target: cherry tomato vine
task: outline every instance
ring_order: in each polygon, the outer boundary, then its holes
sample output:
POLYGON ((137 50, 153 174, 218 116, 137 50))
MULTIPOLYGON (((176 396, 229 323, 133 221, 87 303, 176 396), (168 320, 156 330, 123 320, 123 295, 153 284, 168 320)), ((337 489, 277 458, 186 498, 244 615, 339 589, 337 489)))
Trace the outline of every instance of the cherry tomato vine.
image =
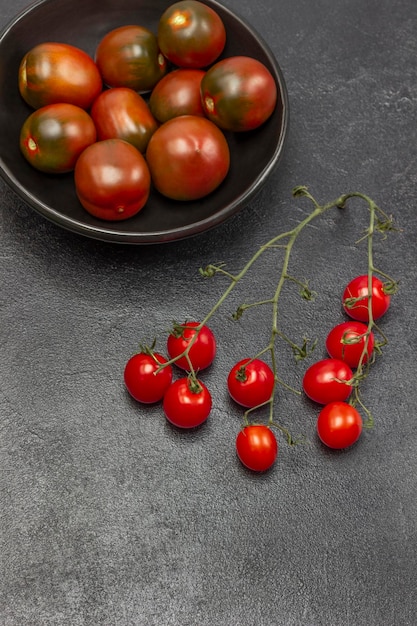
MULTIPOLYGON (((317 428, 319 437, 328 447, 343 448, 356 442, 362 430, 362 419, 358 411, 362 411, 366 417, 363 426, 368 428, 373 426, 373 416, 362 399, 360 389, 362 381, 367 377, 376 357, 387 343, 387 339, 376 320, 388 309, 390 298, 398 289, 398 282, 376 266, 374 260, 374 238, 377 233, 385 239, 389 231, 396 230, 392 219, 367 195, 357 192, 344 194, 325 204, 319 204, 304 185, 293 188, 293 197, 309 199, 314 208, 293 229, 277 234, 259 248, 236 274, 229 272, 224 263, 208 265, 198 271, 203 278, 210 278, 219 275, 229 280, 229 285, 200 322, 175 323, 167 343, 176 345, 176 351, 168 350, 169 358, 158 366, 153 375, 157 375, 177 364, 188 371, 189 394, 207 393, 207 388, 199 379, 199 365, 195 366, 191 357, 202 337, 207 335, 208 323, 252 267, 267 250, 280 249, 283 253, 281 271, 271 296, 264 300, 240 304, 231 317, 237 321, 249 309, 267 305, 271 306, 271 329, 266 345, 250 358, 239 361, 229 375, 229 390, 231 397, 245 408, 243 416, 243 427, 236 441, 237 453, 243 464, 256 471, 264 471, 274 463, 276 454, 270 434, 274 428, 283 433, 290 446, 298 443, 289 430, 274 420, 274 408, 277 385, 281 385, 300 395, 302 391, 292 387, 278 375, 276 341, 281 340, 288 345, 297 361, 304 359, 312 353, 317 343, 304 338, 300 346, 285 333, 280 324, 280 300, 285 284, 295 284, 304 299, 311 300, 315 297, 306 280, 300 280, 289 273, 291 254, 298 237, 311 222, 331 209, 345 210, 349 200, 356 198, 364 202, 369 214, 368 226, 358 242, 367 241, 367 274, 363 277, 366 289, 356 292, 352 289, 342 300, 344 311, 355 320, 354 307, 361 307, 361 331, 341 333, 340 342, 347 347, 359 344, 353 369, 338 358, 326 358, 326 371, 330 362, 337 362, 340 371, 340 364, 345 365, 342 378, 330 368, 330 385, 321 385, 318 402, 325 405, 319 417, 317 428), (248 398, 248 390, 238 386, 249 385, 245 370, 257 368, 257 380, 263 377, 269 386, 266 398, 258 386, 252 397, 260 399, 252 403, 248 398), (263 407, 268 407, 268 419, 264 425, 252 420, 252 413, 263 407), (337 389, 338 383, 349 386, 342 399, 339 388, 334 397, 324 389, 337 389), (269 429, 266 437, 253 430, 254 426, 269 429), (373 306, 379 296, 386 299, 378 309, 373 306), (264 462, 259 461, 263 445, 267 446, 264 462), (379 284, 380 293, 376 294, 374 286, 376 280, 379 284), (270 378, 264 366, 272 373, 272 384, 270 378), (270 367, 262 361, 269 358, 270 367), (341 423, 343 427, 334 426, 341 423)), ((213 335, 210 362, 214 360, 215 342, 213 335)), ((316 369, 323 368, 319 362, 316 369)), ((167 418, 174 423, 172 415, 167 418)))

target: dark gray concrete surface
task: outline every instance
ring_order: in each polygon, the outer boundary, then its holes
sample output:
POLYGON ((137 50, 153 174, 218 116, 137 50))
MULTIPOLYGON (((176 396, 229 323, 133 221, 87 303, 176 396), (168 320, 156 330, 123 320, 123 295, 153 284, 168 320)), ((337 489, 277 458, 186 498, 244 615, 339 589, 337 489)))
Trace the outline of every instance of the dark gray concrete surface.
MULTIPOLYGON (((417 253, 416 244, 417 13, 415 0, 258 0, 225 0, 225 4, 254 26, 275 53, 286 78, 291 107, 291 129, 284 158, 255 199, 227 223, 195 238, 162 246, 126 247, 93 241, 62 230, 25 206, 1 179, 0 190, 0 626, 411 626, 417 623, 416 574, 417 525, 416 312, 417 253), (305 433, 309 443, 292 449, 280 437, 278 461, 272 471, 258 476, 244 470, 235 456, 234 440, 241 423, 241 411, 226 398, 225 377, 234 361, 263 347, 270 331, 269 310, 250 311, 236 324, 228 318, 238 303, 270 295, 279 271, 279 257, 271 253, 210 322, 218 340, 218 357, 203 379, 213 392, 214 408, 207 424, 193 433, 181 433, 168 426, 158 405, 143 409, 128 398, 122 382, 123 363, 141 342, 163 337, 173 319, 202 318, 224 289, 225 280, 204 281, 197 270, 210 262, 224 261, 232 271, 241 268, 255 250, 275 233, 292 228, 308 209, 307 201, 291 199, 292 187, 302 184, 324 203, 349 190, 366 193, 395 218, 400 231, 375 244, 376 265, 399 279, 401 288, 382 324, 389 342, 362 389, 376 424, 351 450, 331 454, 315 438, 316 406, 281 389, 276 404, 277 419, 296 433, 305 433)), ((332 323, 343 320, 339 300, 343 284, 365 269, 365 247, 354 245, 366 225, 366 211, 355 201, 345 213, 332 212, 305 232, 293 253, 292 272, 307 279, 320 296, 310 305, 289 294, 283 301, 281 321, 288 335, 318 337, 316 356, 324 355, 323 340, 332 323)), ((285 347, 279 353, 279 366, 284 378, 298 385, 306 363, 294 365, 285 347)), ((0 27, 4 27, 27 2, 0 0, 0 27)))

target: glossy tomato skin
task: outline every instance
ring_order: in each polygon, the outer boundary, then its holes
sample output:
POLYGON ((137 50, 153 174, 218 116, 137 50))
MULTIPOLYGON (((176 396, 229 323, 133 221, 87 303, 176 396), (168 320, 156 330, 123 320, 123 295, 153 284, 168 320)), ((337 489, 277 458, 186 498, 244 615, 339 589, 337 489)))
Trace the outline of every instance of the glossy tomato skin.
POLYGON ((325 404, 335 401, 344 401, 349 397, 352 391, 352 385, 347 383, 352 380, 353 373, 348 364, 338 359, 329 358, 318 361, 309 367, 306 371, 303 378, 303 389, 307 396, 312 400, 320 404, 325 404))
POLYGON ((117 221, 127 219, 138 213, 145 205, 150 193, 150 173, 143 155, 132 145, 120 139, 110 139, 97 142, 88 147, 80 156, 76 164, 74 172, 75 187, 79 199, 84 208, 95 217, 110 221, 117 221))
POLYGON ((327 447, 334 449, 344 449, 354 444, 359 438, 362 432, 363 424, 362 419, 359 413, 354 407, 347 403, 343 402, 331 402, 324 407, 319 414, 316 427, 319 438, 327 447))
POLYGON ((151 93, 149 100, 149 107, 155 118, 161 123, 168 121, 169 119, 183 115, 195 115, 204 117, 205 115, 202 104, 200 91, 201 87, 201 81, 205 73, 203 70, 195 69, 176 69, 165 76, 160 80, 151 93))
POLYGON ((256 472, 262 472, 268 470, 275 462, 278 452, 278 446, 276 438, 274 434, 270 428, 264 425, 258 425, 255 424, 244 427, 238 434, 236 440, 236 448, 237 454, 241 462, 249 469, 256 472))
POLYGON ((142 403, 149 404, 159 402, 163 397, 167 388, 171 385, 173 373, 172 368, 169 364, 156 373, 159 367, 168 361, 163 355, 156 353, 150 354, 143 351, 132 356, 125 365, 124 374, 124 380, 127 390, 134 399, 142 403))
POLYGON ((152 114, 147 103, 143 97, 131 88, 112 88, 104 91, 97 97, 92 106, 90 113, 96 127, 98 140, 112 139, 116 138, 125 140, 135 146, 141 153, 145 153, 147 146, 152 135, 158 127, 158 123, 152 114))
MULTIPOLYGON (((195 335, 198 335, 190 349, 188 355, 195 371, 200 371, 210 366, 214 360, 216 353, 216 342, 214 334, 208 326, 203 325, 197 334, 197 330, 199 322, 192 321, 183 323, 175 332, 170 333, 167 340, 167 351, 171 359, 175 358, 184 352, 195 335)), ((179 368, 189 371, 190 368, 186 357, 180 357, 175 363, 179 368)))
POLYGON ((247 408, 253 408, 267 402, 271 397, 273 392, 275 381, 273 371, 266 363, 259 359, 252 359, 247 358, 239 361, 230 370, 227 381, 227 385, 229 393, 233 400, 239 404, 247 408))
MULTIPOLYGON (((343 293, 342 300, 342 305, 344 310, 348 316, 359 321, 365 322, 369 322, 369 304, 368 275, 361 275, 353 279, 346 287, 343 293)), ((372 275, 372 305, 371 309, 373 319, 376 320, 383 316, 390 306, 390 295, 384 293, 384 283, 378 278, 372 275)))
POLYGON ((210 65, 219 57, 225 47, 226 39, 226 32, 223 22, 218 13, 208 6, 195 0, 180 0, 167 8, 160 18, 157 35, 160 48, 165 57, 176 66, 186 68, 200 69, 210 65))
POLYGON ((83 109, 75 105, 63 103, 58 103, 41 107, 30 114, 23 124, 20 133, 20 148, 23 155, 33 167, 43 172, 53 174, 59 174, 72 171, 80 154, 90 145, 96 141, 96 130, 90 115, 83 109))
POLYGON ((274 78, 266 66, 256 59, 244 56, 233 56, 220 60, 208 69, 201 83, 201 91, 203 107, 207 117, 222 129, 235 132, 249 131, 259 127, 271 116, 276 106, 277 98, 277 88, 274 78))
POLYGON ((362 358, 362 364, 366 363, 372 354, 374 347, 374 335, 372 331, 368 332, 368 328, 366 324, 354 320, 350 320, 339 324, 333 327, 328 334, 326 340, 326 348, 330 357, 342 360, 352 368, 357 368, 362 358))
POLYGON ((155 33, 139 25, 126 25, 114 29, 106 34, 99 43, 96 49, 95 60, 105 83, 108 87, 128 87, 138 92, 142 93, 150 91, 167 72, 167 61, 160 51, 155 33))
POLYGON ((184 377, 173 382, 168 388, 165 393, 163 401, 163 410, 168 421, 177 427, 182 428, 194 428, 204 423, 207 419, 210 413, 212 406, 212 400, 210 392, 202 382, 198 381, 198 389, 194 388, 195 383, 191 381, 188 377, 184 377))
POLYGON ((186 201, 200 199, 215 190, 223 181, 226 177, 230 166, 230 153, 227 141, 220 129, 207 119, 190 114, 170 119, 158 128, 149 141, 146 156, 155 188, 163 195, 173 200, 186 201))
POLYGON ((74 46, 63 43, 45 42, 36 46, 26 53, 20 64, 18 76, 19 92, 28 105, 35 109, 51 104, 64 102, 88 109, 94 100, 102 90, 102 79, 99 71, 93 59, 84 51, 74 46))

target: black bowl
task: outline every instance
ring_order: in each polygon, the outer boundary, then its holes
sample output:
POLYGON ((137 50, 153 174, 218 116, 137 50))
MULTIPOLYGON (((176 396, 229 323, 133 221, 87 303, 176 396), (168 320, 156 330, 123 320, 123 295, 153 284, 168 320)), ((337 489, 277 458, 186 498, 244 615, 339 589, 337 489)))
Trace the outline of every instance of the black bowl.
POLYGON ((57 41, 76 45, 94 57, 96 46, 104 34, 116 27, 128 24, 141 24, 156 33, 159 17, 174 0, 40 0, 18 15, 0 35, 0 172, 4 179, 25 202, 43 216, 68 230, 96 239, 122 243, 145 244, 177 240, 203 232, 221 223, 245 205, 261 187, 281 156, 288 130, 288 96, 282 72, 271 51, 259 35, 242 19, 214 0, 205 0, 206 4, 218 12, 226 26, 227 42, 222 57, 242 54, 256 58, 267 66, 275 78, 278 89, 278 101, 274 113, 263 126, 252 132, 227 134, 231 155, 231 168, 224 183, 210 195, 196 202, 180 203, 165 198, 153 190, 146 205, 139 214, 123 222, 105 222, 90 216, 79 203, 75 191, 72 174, 54 176, 41 173, 30 166, 19 152, 19 136, 22 123, 31 112, 19 94, 17 80, 19 64, 25 53, 37 44, 46 41, 57 41))

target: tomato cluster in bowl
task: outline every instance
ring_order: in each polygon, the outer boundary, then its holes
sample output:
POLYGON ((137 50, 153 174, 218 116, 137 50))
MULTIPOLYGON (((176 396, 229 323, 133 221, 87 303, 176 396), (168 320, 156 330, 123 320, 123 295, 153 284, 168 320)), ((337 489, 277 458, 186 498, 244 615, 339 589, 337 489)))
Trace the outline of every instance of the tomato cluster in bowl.
POLYGON ((180 0, 167 8, 161 16, 156 34, 143 26, 128 24, 108 32, 97 45, 94 59, 81 49, 65 43, 49 42, 39 44, 25 54, 19 69, 19 87, 22 98, 33 110, 24 122, 20 134, 20 148, 27 161, 38 170, 53 174, 73 171, 76 192, 82 206, 92 215, 105 220, 124 220, 138 213, 146 204, 152 186, 161 194, 175 201, 197 200, 211 193, 226 180, 230 165, 230 152, 227 139, 227 132, 238 133, 256 130, 273 114, 277 99, 277 88, 274 78, 264 64, 248 55, 220 58, 225 46, 227 34, 220 16, 210 7, 196 0, 180 0))

